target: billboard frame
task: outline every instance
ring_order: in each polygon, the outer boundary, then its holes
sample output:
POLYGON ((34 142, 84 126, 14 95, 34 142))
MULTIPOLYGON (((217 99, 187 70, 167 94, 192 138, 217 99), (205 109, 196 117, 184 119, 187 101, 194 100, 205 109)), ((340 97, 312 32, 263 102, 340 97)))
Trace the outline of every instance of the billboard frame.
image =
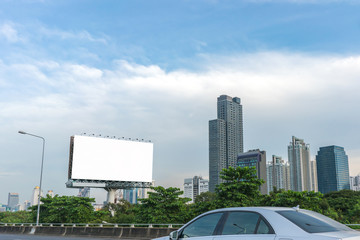
MULTIPOLYGON (((151 187, 153 183, 152 182, 134 181, 121 181, 105 180, 83 179, 75 179, 71 178, 72 176, 72 172, 74 144, 74 137, 76 136, 71 136, 70 139, 69 161, 68 172, 68 181, 65 183, 67 188, 79 188, 88 187, 93 188, 116 189, 122 189, 145 188, 149 188, 151 187)), ((87 136, 90 137, 92 136, 87 136)))

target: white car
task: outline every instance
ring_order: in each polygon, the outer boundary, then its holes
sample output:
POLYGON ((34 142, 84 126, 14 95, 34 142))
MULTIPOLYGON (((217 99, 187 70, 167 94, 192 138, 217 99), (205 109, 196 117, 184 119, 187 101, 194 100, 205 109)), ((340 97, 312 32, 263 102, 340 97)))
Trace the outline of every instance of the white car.
POLYGON ((200 215, 192 220, 176 231, 172 232, 170 236, 154 239, 157 240, 176 240, 180 239, 199 240, 342 240, 360 240, 360 232, 352 229, 338 222, 318 213, 312 211, 295 208, 265 207, 241 207, 237 208, 230 208, 214 210, 200 215))

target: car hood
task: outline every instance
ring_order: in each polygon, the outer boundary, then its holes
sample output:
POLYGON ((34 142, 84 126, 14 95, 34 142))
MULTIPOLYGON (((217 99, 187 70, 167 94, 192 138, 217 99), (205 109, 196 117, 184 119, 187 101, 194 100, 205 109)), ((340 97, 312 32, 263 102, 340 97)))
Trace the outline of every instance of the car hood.
POLYGON ((335 232, 330 232, 318 233, 314 233, 314 235, 324 236, 337 238, 349 240, 360 240, 360 232, 356 231, 337 231, 335 232))

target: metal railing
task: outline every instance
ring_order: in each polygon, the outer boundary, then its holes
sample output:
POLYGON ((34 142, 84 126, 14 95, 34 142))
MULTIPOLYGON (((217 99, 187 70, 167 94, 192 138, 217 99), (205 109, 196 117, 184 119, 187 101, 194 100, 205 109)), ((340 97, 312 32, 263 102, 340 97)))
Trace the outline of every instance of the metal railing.
MULTIPOLYGON (((166 224, 150 223, 144 224, 146 223, 117 223, 119 224, 113 223, 39 223, 39 226, 56 227, 115 227, 113 228, 122 227, 129 227, 133 228, 138 227, 151 228, 155 227, 170 228, 179 228, 185 224, 166 224)), ((37 223, 1 223, 0 221, 0 226, 26 226, 35 227, 37 223)))
MULTIPOLYGON (((113 223, 39 223, 39 226, 58 227, 116 227, 129 227, 133 228, 137 227, 154 228, 152 227, 173 228, 179 228, 185 224, 166 224, 150 223, 144 224, 146 223, 117 223, 119 224, 113 223)), ((0 222, 0 226, 28 226, 33 227, 31 226, 36 226, 36 223, 4 223, 0 222)), ((360 224, 343 224, 350 227, 352 226, 356 226, 360 227, 360 224)))

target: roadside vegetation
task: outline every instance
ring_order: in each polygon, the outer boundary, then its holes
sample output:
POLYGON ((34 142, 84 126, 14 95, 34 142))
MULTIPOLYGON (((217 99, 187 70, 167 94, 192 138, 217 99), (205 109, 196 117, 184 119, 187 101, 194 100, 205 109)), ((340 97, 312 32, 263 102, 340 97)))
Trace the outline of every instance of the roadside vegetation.
MULTIPOLYGON (((298 205, 302 208, 312 210, 323 214, 343 223, 350 224, 360 224, 360 192, 345 190, 324 194, 317 192, 297 192, 274 189, 269 195, 262 195, 259 190, 259 186, 265 182, 256 177, 256 170, 252 168, 238 168, 224 169, 221 174, 221 178, 226 181, 217 186, 215 193, 207 192, 200 194, 193 203, 189 204, 190 199, 180 197, 184 193, 177 188, 153 187, 147 199, 141 199, 141 204, 131 204, 123 199, 115 204, 109 204, 99 211, 94 211, 92 204, 96 199, 70 196, 58 196, 42 198, 40 219, 41 223, 123 223, 166 223, 181 224, 204 212, 215 209, 229 207, 260 206, 270 206, 293 207, 298 205)), ((32 223, 36 220, 37 206, 32 206, 29 211, 9 212, 0 212, 0 223, 32 223)))

